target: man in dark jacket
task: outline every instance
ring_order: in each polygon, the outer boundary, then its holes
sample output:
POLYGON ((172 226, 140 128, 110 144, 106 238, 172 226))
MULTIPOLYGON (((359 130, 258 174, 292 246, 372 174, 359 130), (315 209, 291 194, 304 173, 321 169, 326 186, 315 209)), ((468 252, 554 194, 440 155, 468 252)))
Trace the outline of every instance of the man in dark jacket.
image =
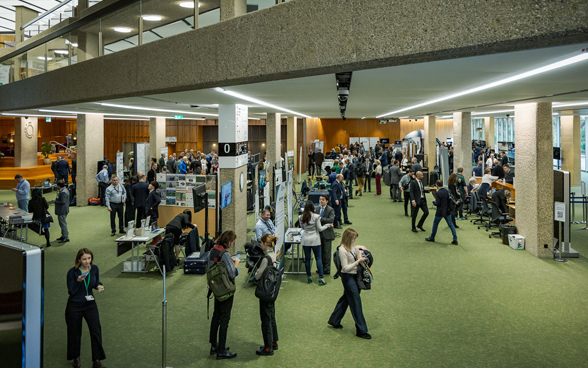
POLYGON ((431 236, 425 239, 425 240, 430 242, 434 242, 439 222, 444 218, 452 232, 453 238, 452 244, 456 245, 458 244, 456 230, 454 226, 451 218, 451 214, 449 210, 449 204, 452 199, 451 198, 449 192, 446 188, 443 188, 443 183, 441 180, 437 180, 436 185, 437 186, 436 199, 433 204, 437 207, 432 230, 431 236))
POLYGON ((76 184, 77 168, 77 161, 76 159, 72 159, 71 171, 72 183, 75 184, 76 184))
POLYGON ((334 225, 334 229, 342 229, 341 224, 342 226, 341 217, 341 212, 343 196, 343 188, 342 190, 343 185, 342 180, 343 182, 343 175, 339 174, 336 174, 336 180, 332 183, 331 188, 331 192, 332 196, 331 203, 335 212, 334 225))
POLYGON ((149 194, 146 203, 145 208, 145 212, 146 216, 150 216, 150 225, 156 222, 159 216, 158 207, 161 201, 161 199, 156 190, 160 186, 155 181, 149 184, 149 194))
POLYGON ((61 228, 61 236, 57 240, 61 243, 69 242, 69 236, 66 219, 69 212, 70 196, 69 192, 64 181, 62 180, 58 180, 57 185, 59 191, 56 197, 55 204, 55 214, 57 215, 60 228, 61 228))
MULTIPOLYGON (((320 233, 323 270, 324 274, 330 274, 331 259, 332 251, 331 246, 332 242, 335 238, 335 233, 332 227, 330 227, 320 233)), ((320 204, 319 206, 315 208, 315 212, 321 217, 321 223, 322 225, 334 223, 335 213, 334 209, 328 205, 329 199, 327 195, 321 195, 319 200, 320 204)))
POLYGON ((495 191, 492 195, 492 201, 496 203, 498 206, 502 214, 509 213, 509 209, 507 205, 507 200, 511 198, 511 194, 510 190, 506 189, 500 189, 495 191))
POLYGON ((173 156, 171 155, 170 155, 168 160, 166 164, 167 168, 168 168, 168 172, 173 173, 175 173, 175 161, 173 156))
POLYGON ((322 166, 325 157, 323 153, 319 150, 320 151, 316 153, 314 159, 316 167, 316 172, 315 170, 316 175, 321 176, 322 176, 322 166))
POLYGON ((345 159, 345 166, 344 171, 346 172, 341 174, 344 174, 344 178, 347 182, 347 189, 349 197, 349 199, 353 199, 353 181, 356 179, 355 166, 349 159, 345 159))
POLYGON ((71 170, 68 161, 59 156, 56 163, 56 168, 58 180, 64 180, 66 187, 68 183, 68 176, 71 170))
POLYGON ((423 173, 420 171, 415 174, 417 179, 411 183, 410 192, 410 196, 412 208, 412 232, 418 232, 417 228, 424 232, 425 230, 422 226, 429 213, 426 198, 427 189, 425 191, 424 184, 422 181, 423 177, 423 173), (415 226, 417 214, 420 208, 423 213, 422 217, 419 221, 417 226, 415 226))
POLYGON ((165 154, 161 154, 161 156, 158 161, 158 166, 161 170, 166 164, 165 157, 165 154))
POLYGON ((500 160, 496 160, 494 161, 494 165, 492 168, 491 174, 492 176, 496 176, 500 179, 504 179, 504 173, 505 175, 503 168, 501 164, 502 163, 500 160))
POLYGON ((509 168, 511 167, 507 164, 505 164, 503 168, 504 170, 504 178, 506 182, 506 183, 513 184, 514 180, 514 172, 509 168))
POLYGON ((401 202, 401 193, 399 187, 399 183, 403 175, 401 170, 399 166, 399 161, 395 160, 392 167, 390 169, 390 193, 391 199, 395 202, 401 202))
POLYGON ((149 194, 149 186, 146 182, 145 175, 141 175, 138 182, 132 186, 131 195, 132 193, 133 204, 136 209, 136 219, 135 224, 138 229, 141 225, 141 220, 146 218, 146 213, 145 209, 147 201, 149 194))

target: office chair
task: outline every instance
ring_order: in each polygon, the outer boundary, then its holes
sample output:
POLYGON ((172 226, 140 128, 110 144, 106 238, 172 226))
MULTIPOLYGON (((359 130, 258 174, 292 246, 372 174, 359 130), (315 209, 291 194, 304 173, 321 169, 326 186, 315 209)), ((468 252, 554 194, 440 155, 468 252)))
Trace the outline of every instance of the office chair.
MULTIPOLYGON (((492 227, 492 224, 496 224, 498 228, 499 226, 514 220, 512 218, 508 217, 508 213, 501 213, 500 209, 497 203, 490 201, 491 211, 491 217, 487 227, 486 231, 492 227)), ((495 235, 500 235, 500 231, 496 232, 492 232, 489 236, 490 239, 495 235)))
POLYGON ((478 200, 481 205, 481 210, 478 214, 479 218, 473 222, 478 223, 480 223, 481 226, 478 226, 478 230, 482 226, 486 226, 488 232, 488 228, 489 230, 488 224, 489 224, 492 211, 488 204, 486 200, 478 198, 478 200))

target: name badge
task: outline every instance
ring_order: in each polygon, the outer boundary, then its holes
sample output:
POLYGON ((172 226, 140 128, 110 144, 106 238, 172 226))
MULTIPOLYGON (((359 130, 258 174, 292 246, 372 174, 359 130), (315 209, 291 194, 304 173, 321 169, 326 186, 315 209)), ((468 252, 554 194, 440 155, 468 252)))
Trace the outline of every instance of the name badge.
POLYGON ((89 301, 93 301, 95 300, 93 296, 94 295, 89 295, 85 296, 86 300, 89 301))

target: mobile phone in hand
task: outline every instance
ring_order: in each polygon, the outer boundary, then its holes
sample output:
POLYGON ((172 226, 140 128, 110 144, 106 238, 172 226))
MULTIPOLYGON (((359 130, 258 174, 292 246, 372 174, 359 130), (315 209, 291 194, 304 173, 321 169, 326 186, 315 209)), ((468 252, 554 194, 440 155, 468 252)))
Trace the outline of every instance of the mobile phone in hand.
POLYGON ((233 258, 240 259, 242 255, 240 254, 239 254, 233 258))
POLYGON ((81 277, 86 277, 89 273, 91 271, 86 271, 88 272, 82 273, 81 277))

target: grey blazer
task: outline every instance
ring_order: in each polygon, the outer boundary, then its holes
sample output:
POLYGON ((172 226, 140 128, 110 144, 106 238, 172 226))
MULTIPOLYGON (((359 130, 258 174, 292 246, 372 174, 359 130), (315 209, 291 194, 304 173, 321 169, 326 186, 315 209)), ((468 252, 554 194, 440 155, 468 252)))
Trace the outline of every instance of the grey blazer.
MULTIPOLYGON (((326 205, 323 212, 323 216, 321 219, 321 223, 322 225, 334 223, 334 219, 335 215, 334 210, 330 205, 326 205)), ((322 239, 323 238, 328 241, 331 241, 335 239, 335 233, 332 227, 331 227, 319 233, 322 239)), ((314 209, 316 214, 320 215, 321 206, 319 206, 314 209)))
POLYGON ((401 169, 397 166, 393 165, 390 170, 391 180, 391 184, 398 184, 400 180, 402 177, 402 173, 401 169))
POLYGON ((330 227, 330 224, 321 225, 321 219, 319 215, 313 213, 309 224, 304 224, 302 221, 302 214, 299 219, 301 228, 304 230, 301 241, 302 246, 321 246, 320 232, 330 227))

